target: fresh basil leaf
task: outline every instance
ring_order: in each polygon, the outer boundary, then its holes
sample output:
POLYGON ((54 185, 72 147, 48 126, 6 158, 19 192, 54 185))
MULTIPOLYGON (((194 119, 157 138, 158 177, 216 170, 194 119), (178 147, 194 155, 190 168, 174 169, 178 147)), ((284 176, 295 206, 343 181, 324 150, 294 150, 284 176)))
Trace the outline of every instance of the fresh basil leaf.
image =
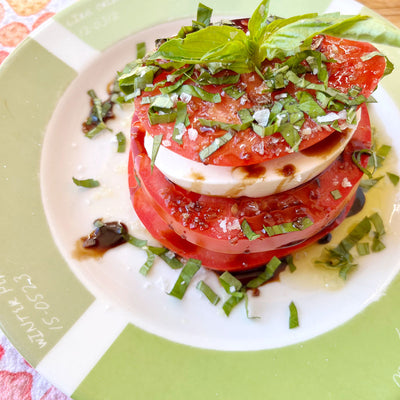
POLYGON ((179 101, 177 103, 177 116, 175 122, 173 133, 172 137, 174 141, 180 144, 182 144, 183 143, 182 138, 186 130, 186 127, 189 123, 187 111, 187 104, 183 102, 179 101))
POLYGON ((227 315, 225 316, 229 316, 233 308, 243 300, 244 298, 245 297, 243 292, 237 292, 235 296, 232 296, 228 298, 225 302, 222 307, 224 312, 227 315))
POLYGON ((199 3, 197 11, 197 15, 196 22, 204 26, 209 26, 213 10, 213 9, 210 8, 201 3, 199 3))
POLYGON ((263 0, 257 7, 253 13, 248 23, 248 28, 250 35, 251 39, 257 43, 262 35, 265 28, 269 23, 268 17, 269 13, 269 8, 270 0, 263 0))
POLYGON ((247 221, 244 219, 241 224, 241 229, 243 233, 247 238, 250 241, 258 239, 260 236, 260 234, 256 234, 252 229, 247 221))
POLYGON ((117 152, 120 153, 124 153, 126 149, 126 139, 124 134, 122 133, 124 132, 119 132, 116 134, 117 144, 118 142, 117 152))
POLYGON ((148 116, 150 124, 153 125, 167 123, 174 122, 176 118, 177 114, 174 110, 170 109, 166 109, 154 110, 151 106, 148 111, 148 116))
POLYGON ((201 264, 201 261, 194 259, 188 259, 186 264, 182 270, 176 282, 169 295, 173 296, 179 299, 182 299, 192 278, 200 268, 201 264))
POLYGON ((238 82, 240 77, 240 74, 228 75, 217 77, 212 75, 207 71, 203 71, 199 76, 196 81, 198 83, 201 85, 226 85, 234 84, 238 82))
POLYGON ((85 134, 86 137, 90 139, 91 139, 96 136, 104 130, 112 131, 111 129, 107 127, 107 126, 104 122, 100 122, 99 124, 95 126, 95 127, 85 134))
POLYGON ((151 160, 151 170, 152 172, 155 164, 155 162, 163 137, 163 135, 161 134, 153 137, 153 142, 151 160))
POLYGON ((161 45, 157 51, 150 56, 151 61, 160 59, 188 64, 198 64, 215 62, 225 64, 229 63, 229 68, 234 71, 240 73, 252 71, 249 45, 249 39, 243 31, 237 28, 228 26, 208 26, 208 27, 192 33, 183 39, 171 39, 161 45))
POLYGON ((75 185, 86 188, 94 188, 100 186, 100 182, 97 180, 89 178, 90 179, 82 179, 84 180, 77 179, 74 177, 72 177, 72 179, 75 184, 75 185))
POLYGON ((400 177, 398 175, 388 172, 387 171, 387 175, 394 186, 395 186, 399 183, 400 177))
POLYGON ((252 288, 253 289, 258 287, 266 282, 273 277, 274 274, 277 269, 281 264, 281 262, 275 255, 268 263, 266 266, 264 271, 258 276, 247 283, 246 287, 248 288, 252 288))
POLYGON ((217 138, 208 146, 202 150, 200 151, 199 156, 201 160, 203 162, 211 155, 228 142, 234 137, 235 133, 236 132, 230 131, 229 131, 222 136, 217 138))
POLYGON ((296 93, 296 96, 299 102, 299 106, 300 110, 307 114, 312 118, 317 118, 318 116, 322 116, 326 115, 326 112, 318 104, 310 93, 305 91, 300 91, 296 93))
POLYGON ((199 290, 203 293, 210 302, 211 304, 215 305, 219 303, 220 298, 206 283, 202 280, 200 281, 199 281, 196 287, 199 290))
POLYGON ((146 44, 145 42, 141 42, 136 44, 136 58, 139 59, 143 59, 146 54, 146 44))
POLYGON ((293 329, 299 326, 298 313, 297 307, 296 306, 293 301, 292 301, 289 306, 290 315, 289 318, 289 329, 293 329))
POLYGON ((226 293, 231 294, 240 291, 242 287, 242 283, 230 273, 226 271, 219 277, 219 281, 226 292, 226 293))
POLYGON ((154 264, 155 259, 155 255, 152 251, 147 248, 143 249, 145 250, 147 257, 146 261, 145 262, 141 267, 139 270, 139 271, 142 275, 146 276, 154 264))
POLYGON ((175 92, 179 94, 179 95, 183 93, 202 99, 204 101, 206 101, 214 103, 220 103, 221 101, 221 97, 219 93, 212 93, 205 90, 200 87, 191 85, 183 85, 175 92))

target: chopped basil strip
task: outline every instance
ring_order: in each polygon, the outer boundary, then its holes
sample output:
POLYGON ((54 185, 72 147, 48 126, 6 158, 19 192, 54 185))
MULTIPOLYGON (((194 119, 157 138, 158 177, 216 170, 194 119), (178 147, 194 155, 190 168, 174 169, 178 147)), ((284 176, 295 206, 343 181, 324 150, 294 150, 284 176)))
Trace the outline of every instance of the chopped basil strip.
POLYGON ((153 142, 151 160, 151 170, 152 172, 155 164, 155 162, 156 158, 161 144, 163 139, 163 135, 161 134, 153 137, 153 142))
POLYGON ((384 250, 386 247, 382 242, 378 236, 375 236, 373 239, 372 245, 371 247, 373 252, 378 252, 384 250))
POLYGON ((291 255, 287 255, 289 256, 286 256, 285 260, 288 266, 291 273, 293 273, 297 268, 294 263, 293 260, 293 256, 291 255))
POLYGON ((299 326, 298 313, 297 308, 293 301, 292 301, 289 306, 290 315, 289 318, 289 329, 293 329, 299 326))
POLYGON ((360 185, 361 188, 366 192, 378 183, 384 176, 380 176, 380 177, 368 179, 365 179, 361 180, 360 185))
POLYGON ((240 75, 238 74, 233 75, 229 75, 218 77, 212 75, 207 71, 203 71, 199 76, 196 81, 198 83, 201 85, 229 85, 237 83, 239 81, 240 75))
POLYGON ((199 156, 200 158, 203 162, 211 155, 224 145, 234 137, 235 133, 236 132, 229 131, 222 136, 217 138, 207 147, 200 151, 199 156))
POLYGON ((301 138, 298 132, 292 124, 288 123, 286 123, 280 127, 280 132, 282 136, 289 145, 294 151, 298 151, 298 148, 301 141, 301 138))
POLYGON ((326 114, 322 107, 320 107, 311 94, 307 92, 303 91, 299 91, 298 93, 297 91, 296 97, 298 98, 300 110, 307 114, 312 118, 316 118, 320 116, 325 116, 326 114))
POLYGON ((373 224, 377 234, 380 236, 382 236, 385 234, 385 230, 383 221, 379 214, 377 213, 375 213, 369 217, 371 222, 373 224))
POLYGON ((153 110, 152 106, 148 111, 148 115, 150 124, 153 125, 167 123, 174 122, 176 119, 177 115, 176 111, 175 111, 168 109, 153 110))
POLYGON ((334 199, 337 200, 341 198, 342 198, 342 196, 339 190, 336 189, 336 190, 331 191, 331 194, 334 199))
POLYGON ((107 127, 107 126, 104 122, 100 122, 99 124, 95 126, 95 127, 85 134, 86 137, 90 139, 91 139, 100 133, 104 130, 112 131, 111 130, 111 129, 107 127))
POLYGON ((225 312, 226 316, 229 316, 233 308, 243 300, 245 296, 243 292, 237 292, 235 296, 232 296, 227 299, 224 303, 222 307, 224 312, 225 312))
POLYGON ((273 277, 274 274, 277 268, 281 265, 281 261, 276 257, 274 256, 268 263, 265 268, 265 269, 260 275, 249 282, 246 286, 249 288, 256 288, 263 284, 273 277))
POLYGON ((307 228, 313 224, 312 220, 307 217, 305 217, 300 219, 293 222, 280 224, 278 225, 270 226, 266 227, 266 226, 263 227, 268 236, 273 236, 290 232, 299 231, 301 231, 307 228))
POLYGON ((146 249, 145 247, 144 251, 145 250, 147 255, 147 259, 146 261, 141 267, 139 271, 142 275, 146 276, 154 264, 155 259, 155 255, 150 249, 146 249))
POLYGON ((118 142, 117 152, 120 153, 124 153, 126 149, 126 139, 124 134, 122 133, 124 132, 119 132, 116 134, 117 144, 118 142))
POLYGON ((236 100, 237 100, 245 94, 246 92, 233 85, 225 88, 224 91, 227 95, 236 100))
POLYGON ((213 10, 210 8, 201 3, 199 3, 197 11, 197 16, 196 23, 204 26, 208 26, 210 25, 210 21, 213 10))
POLYGON ((210 302, 211 304, 215 305, 219 303, 220 298, 206 283, 202 280, 200 281, 199 281, 196 287, 199 290, 203 293, 210 302))
POLYGON ((242 124, 244 124, 251 123, 254 119, 249 109, 241 109, 238 111, 238 115, 242 124))
POLYGON ((85 179, 81 180, 77 179, 74 177, 72 177, 72 179, 75 184, 75 185, 86 188, 94 188, 100 186, 100 182, 97 180, 89 178, 90 179, 85 179))
POLYGON ((240 281, 227 271, 226 271, 219 277, 219 281, 222 286, 228 294, 233 294, 231 293, 238 292, 242 288, 242 284, 240 281))
POLYGON ((400 177, 398 175, 388 172, 387 171, 387 175, 394 186, 395 186, 399 183, 400 177))
POLYGON ((169 252, 164 253, 166 254, 160 254, 159 256, 170 268, 175 269, 181 269, 183 266, 182 262, 172 253, 172 257, 170 257, 168 256, 169 252))
POLYGON ((353 152, 352 157, 353 162, 356 164, 359 169, 371 179, 377 167, 377 160, 376 153, 369 149, 361 149, 363 150, 358 150, 353 152), (370 160, 372 160, 372 172, 365 168, 361 165, 361 156, 366 154, 371 156, 370 160))
POLYGON ((256 234, 251 228, 248 222, 244 219, 241 224, 241 229, 244 235, 251 241, 259 238, 260 236, 260 234, 256 234))
POLYGON ((188 287, 191 280, 196 273, 199 269, 202 263, 198 260, 190 258, 188 259, 177 280, 169 295, 173 296, 179 299, 182 299, 188 287))
POLYGON ((147 240, 141 239, 139 239, 131 235, 128 235, 127 242, 134 246, 139 248, 143 248, 143 247, 147 246, 147 240))
POLYGON ((357 243, 357 251, 360 256, 362 256, 370 254, 370 247, 368 242, 364 242, 360 243, 357 243))
POLYGON ((219 93, 214 93, 208 92, 205 90, 197 86, 189 85, 182 85, 176 92, 180 95, 183 93, 199 98, 204 101, 206 101, 214 103, 220 103, 221 101, 221 97, 219 93))
POLYGON ((203 119, 204 118, 199 118, 199 123, 203 126, 214 128, 218 128, 222 130, 227 130, 225 131, 233 130, 237 132, 247 129, 250 125, 250 122, 248 122, 240 124, 232 124, 219 121, 203 119))
POLYGON ((136 57, 139 59, 143 59, 146 54, 146 44, 145 42, 141 42, 136 44, 136 57))
POLYGON ((180 144, 182 144, 183 143, 182 138, 185 132, 186 132, 186 128, 189 124, 189 121, 187 111, 187 104, 183 102, 179 101, 177 103, 177 114, 176 118, 172 137, 174 141, 180 144))

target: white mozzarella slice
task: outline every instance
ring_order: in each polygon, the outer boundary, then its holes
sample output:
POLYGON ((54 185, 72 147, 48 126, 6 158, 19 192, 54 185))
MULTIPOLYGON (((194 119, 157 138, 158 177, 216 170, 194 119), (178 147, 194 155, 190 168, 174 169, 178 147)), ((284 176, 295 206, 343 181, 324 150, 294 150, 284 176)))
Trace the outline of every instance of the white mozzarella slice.
MULTIPOLYGON (((338 157, 353 135, 356 127, 346 129, 341 133, 333 133, 326 139, 308 149, 258 164, 244 167, 234 167, 207 165, 186 158, 161 145, 155 161, 155 166, 171 181, 187 190, 206 195, 229 197, 238 197, 242 196, 255 197, 261 197, 285 191, 300 185, 310 180, 322 172, 338 157)), ((147 153, 151 158, 153 142, 152 136, 146 133, 145 140, 145 146, 147 153)))

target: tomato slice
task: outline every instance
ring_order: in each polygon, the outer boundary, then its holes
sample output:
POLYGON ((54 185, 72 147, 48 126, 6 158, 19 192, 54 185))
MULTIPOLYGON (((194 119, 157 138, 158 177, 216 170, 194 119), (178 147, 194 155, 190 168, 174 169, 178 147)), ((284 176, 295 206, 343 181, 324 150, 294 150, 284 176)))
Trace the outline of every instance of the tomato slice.
POLYGON ((288 191, 260 198, 241 197, 237 199, 207 196, 187 191, 167 180, 156 167, 151 171, 150 160, 144 149, 143 142, 145 133, 139 122, 135 117, 132 127, 132 139, 131 146, 134 162, 129 172, 131 176, 136 175, 148 201, 163 221, 178 235, 194 245, 216 252, 230 254, 255 253, 272 251, 304 241, 317 234, 338 217, 353 197, 363 174, 351 159, 354 151, 370 147, 371 131, 368 113, 365 105, 362 106, 361 119, 354 135, 342 154, 335 162, 317 177, 306 183, 288 191), (295 222, 307 217, 314 223, 303 230, 270 236, 263 232, 263 227, 295 222), (254 240, 249 240, 239 227, 245 219, 254 232, 261 236, 254 240), (337 188, 342 196, 335 199, 331 192, 337 188))
MULTIPOLYGON (((200 260, 203 266, 212 270, 227 271, 243 271, 255 268, 264 265, 275 256, 281 258, 305 247, 315 242, 326 235, 344 220, 353 202, 353 198, 337 218, 321 231, 304 241, 295 245, 270 251, 246 254, 227 254, 206 249, 189 242, 180 236, 163 220, 152 206, 151 200, 141 187, 139 187, 133 175, 130 175, 131 185, 131 197, 133 205, 139 218, 149 231, 153 238, 159 241, 162 245, 184 258, 194 258, 200 260)), ((133 166, 133 161, 131 156, 130 161, 131 166, 133 166)), ((129 169, 133 171, 133 167, 129 169)))
MULTIPOLYGON (((187 103, 188 114, 191 128, 196 129, 198 136, 194 139, 185 134, 182 139, 183 143, 179 144, 172 139, 174 123, 170 123, 151 125, 148 118, 149 104, 141 104, 142 97, 160 95, 159 89, 144 93, 135 100, 135 106, 138 117, 144 129, 152 135, 163 135, 163 144, 176 153, 196 161, 201 161, 199 157, 200 151, 208 146, 218 137, 224 135, 226 131, 216 128, 205 128, 200 125, 199 118, 209 119, 231 123, 240 123, 237 113, 240 109, 260 106, 269 102, 282 94, 282 90, 269 94, 264 92, 266 86, 256 73, 241 74, 238 85, 247 93, 236 101, 223 92, 225 86, 209 85, 204 87, 207 91, 223 93, 221 103, 212 103, 193 97, 187 103)), ((336 61, 326 63, 329 76, 329 86, 345 93, 354 86, 359 86, 363 95, 367 97, 374 91, 385 70, 386 63, 384 57, 378 55, 362 62, 362 57, 375 51, 375 47, 368 43, 354 41, 326 36, 321 38, 319 50, 329 58, 336 61)), ((227 143, 204 161, 209 164, 229 166, 241 166, 255 164, 286 155, 293 151, 279 133, 262 138, 249 128, 238 133, 227 143)), ((300 150, 310 147, 330 135, 334 130, 328 126, 322 127, 306 115, 304 124, 300 133, 302 140, 300 144, 300 150)), ((297 88, 291 83, 283 90, 294 97, 296 92, 304 90, 297 88)), ((310 81, 317 82, 316 76, 310 74, 306 74, 305 78, 310 81)), ((155 83, 166 78, 165 72, 156 79, 155 83)), ((189 79, 185 84, 194 85, 193 81, 189 79)), ((307 90, 311 94, 315 95, 315 91, 307 90)), ((226 75, 232 73, 225 70, 226 75)))

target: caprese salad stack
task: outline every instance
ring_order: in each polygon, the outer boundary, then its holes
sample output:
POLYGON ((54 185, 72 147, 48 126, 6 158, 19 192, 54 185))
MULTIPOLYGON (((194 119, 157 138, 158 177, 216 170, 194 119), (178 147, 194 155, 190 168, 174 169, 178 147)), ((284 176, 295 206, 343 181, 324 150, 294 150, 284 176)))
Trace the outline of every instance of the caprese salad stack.
POLYGON ((371 128, 366 105, 381 78, 390 70, 390 63, 372 44, 343 38, 361 38, 393 44, 374 19, 361 16, 343 16, 337 13, 320 15, 310 14, 284 19, 268 16, 268 0, 263 0, 251 18, 210 24, 211 9, 200 4, 196 21, 180 30, 176 37, 159 41, 155 50, 128 66, 119 77, 119 84, 128 99, 134 99, 135 111, 132 122, 129 182, 134 209, 142 222, 154 238, 181 257, 199 259, 205 267, 217 270, 242 271, 263 265, 275 256, 280 258, 321 238, 343 221, 352 204, 366 165, 371 144, 371 128))

